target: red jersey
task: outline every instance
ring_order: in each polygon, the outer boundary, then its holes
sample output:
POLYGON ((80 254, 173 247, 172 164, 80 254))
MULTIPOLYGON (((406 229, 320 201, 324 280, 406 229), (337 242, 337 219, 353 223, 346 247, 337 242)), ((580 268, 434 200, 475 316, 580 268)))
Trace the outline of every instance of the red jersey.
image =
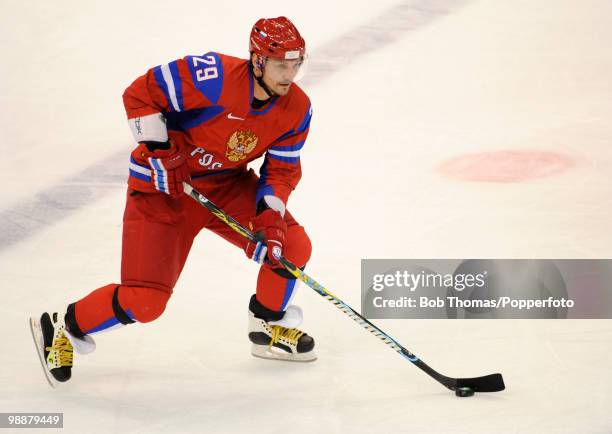
MULTIPOLYGON (((289 195, 301 178, 300 153, 308 134, 312 111, 309 98, 294 82, 286 96, 273 97, 260 109, 252 109, 254 80, 250 71, 248 61, 210 51, 202 56, 189 56, 151 69, 132 83, 124 93, 123 98, 128 118, 133 121, 160 112, 165 119, 169 140, 187 153, 192 180, 196 186, 207 177, 244 171, 248 162, 266 154, 260 170, 260 178, 256 201, 266 195, 274 195, 286 203, 289 195)), ((156 191, 151 182, 151 169, 146 159, 142 157, 143 145, 139 145, 131 154, 129 185, 136 190, 151 192, 156 191)))

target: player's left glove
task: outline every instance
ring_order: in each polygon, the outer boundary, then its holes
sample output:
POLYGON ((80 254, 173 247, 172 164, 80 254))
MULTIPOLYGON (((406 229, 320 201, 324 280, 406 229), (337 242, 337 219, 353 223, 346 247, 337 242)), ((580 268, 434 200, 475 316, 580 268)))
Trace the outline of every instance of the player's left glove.
POLYGON ((256 216, 252 221, 253 230, 257 237, 257 241, 248 243, 245 250, 248 257, 252 259, 256 262, 262 264, 267 256, 269 264, 272 266, 278 265, 280 259, 282 255, 282 251, 286 236, 287 226, 282 216, 278 211, 268 208, 256 216))

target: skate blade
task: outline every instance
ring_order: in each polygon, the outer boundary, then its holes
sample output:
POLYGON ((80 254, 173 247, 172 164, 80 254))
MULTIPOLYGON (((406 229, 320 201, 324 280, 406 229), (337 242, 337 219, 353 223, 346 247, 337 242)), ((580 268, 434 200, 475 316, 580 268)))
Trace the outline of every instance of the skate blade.
POLYGON ((282 350, 267 346, 268 345, 258 345, 252 344, 251 353, 254 357, 271 360, 285 361, 306 363, 315 361, 317 358, 316 354, 312 351, 307 353, 290 354, 282 350))
POLYGON ((30 318, 30 326, 31 332, 37 352, 43 371, 48 382, 52 388, 56 388, 59 382, 55 380, 50 372, 47 368, 46 362, 44 354, 44 339, 41 330, 40 324, 38 319, 34 318, 30 318))

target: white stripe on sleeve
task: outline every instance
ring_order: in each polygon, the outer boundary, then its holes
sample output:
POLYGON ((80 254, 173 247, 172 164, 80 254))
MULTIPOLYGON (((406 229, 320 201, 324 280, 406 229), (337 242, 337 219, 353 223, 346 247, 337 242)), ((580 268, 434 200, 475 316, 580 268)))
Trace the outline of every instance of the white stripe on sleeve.
POLYGON ((281 151, 269 149, 267 152, 273 155, 275 155, 285 157, 299 157, 300 155, 300 150, 292 151, 281 151))
POLYGON ((150 170, 138 165, 131 162, 130 161, 129 168, 131 170, 147 176, 151 176, 151 170, 150 170))
POLYGON ((175 111, 179 112, 181 111, 178 103, 175 86, 170 69, 168 64, 166 64, 161 66, 162 75, 165 81, 168 88, 168 92, 171 100, 172 105, 175 111))

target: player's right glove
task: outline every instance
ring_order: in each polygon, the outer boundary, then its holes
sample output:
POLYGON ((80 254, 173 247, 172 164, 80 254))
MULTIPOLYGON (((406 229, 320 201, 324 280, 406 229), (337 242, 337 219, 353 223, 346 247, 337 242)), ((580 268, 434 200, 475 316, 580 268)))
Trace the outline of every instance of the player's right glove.
POLYGON ((173 145, 169 142, 162 143, 158 142, 141 142, 146 146, 147 150, 142 152, 142 156, 149 162, 152 170, 151 182, 158 191, 168 194, 174 197, 180 196, 183 192, 183 182, 189 182, 190 178, 189 167, 188 169, 186 154, 173 145))

